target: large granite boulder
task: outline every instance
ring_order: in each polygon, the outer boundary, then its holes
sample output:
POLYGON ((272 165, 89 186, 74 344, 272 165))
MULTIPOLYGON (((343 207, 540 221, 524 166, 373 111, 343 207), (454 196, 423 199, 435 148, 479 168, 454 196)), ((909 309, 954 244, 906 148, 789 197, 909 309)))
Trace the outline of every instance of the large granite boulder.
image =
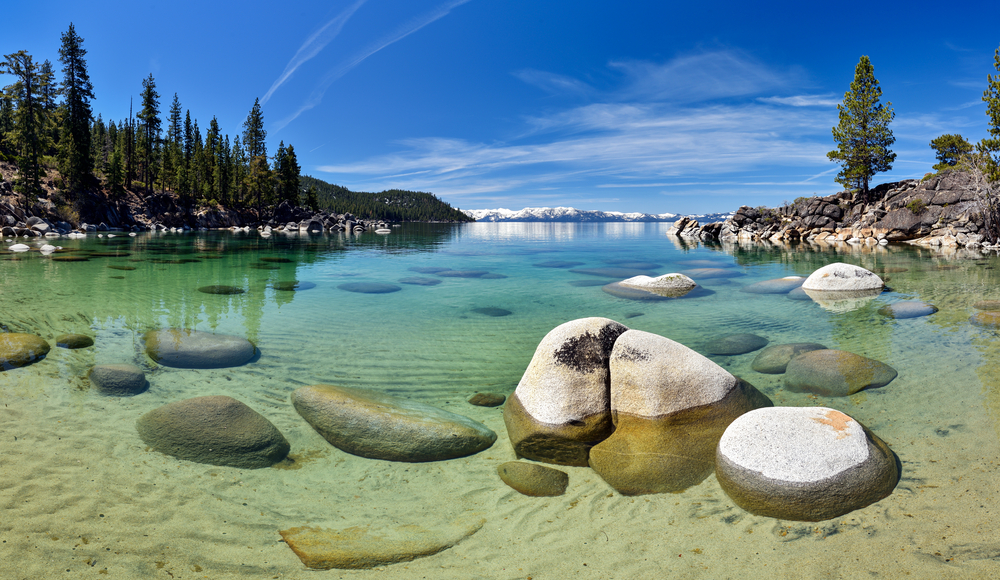
POLYGON ((498 465, 498 474, 503 482, 515 490, 525 495, 537 497, 547 497, 564 495, 569 479, 565 472, 535 463, 513 461, 498 465))
POLYGON ((860 423, 839 411, 821 407, 773 407, 748 412, 731 423, 719 441, 716 458, 716 474, 721 487, 737 505, 754 514, 788 520, 817 521, 834 518, 869 505, 891 494, 900 476, 896 457, 884 442, 860 423))
POLYGON ((507 400, 504 409, 504 419, 511 443, 518 456, 543 462, 586 467, 591 447, 608 436, 614 429, 611 418, 609 357, 616 341, 628 328, 610 319, 592 317, 567 322, 550 331, 542 340, 515 391, 507 400))
POLYGON ((936 313, 938 309, 936 306, 917 300, 898 302, 881 307, 878 311, 880 315, 895 319, 904 319, 921 317, 936 313))
POLYGON ((179 458, 199 463, 252 469, 268 467, 284 459, 291 448, 286 439, 270 421, 240 401, 227 396, 202 396, 170 403, 152 410, 136 420, 136 428, 141 439, 154 450, 179 458))
POLYGON ((791 359, 800 354, 816 350, 827 349, 823 345, 816 343, 790 343, 768 346, 759 352, 751 364, 751 368, 755 371, 767 374, 781 374, 785 372, 787 365, 791 359))
POLYGON ((845 351, 828 349, 806 352, 791 359, 787 365, 785 375, 785 387, 793 391, 813 393, 826 396, 847 396, 867 388, 876 388, 888 385, 897 375, 897 371, 885 363, 845 351))
POLYGON ((672 273, 654 277, 643 275, 635 276, 621 281, 620 286, 637 289, 668 297, 678 297, 686 295, 697 287, 697 283, 687 276, 677 273, 672 273))
POLYGON ((611 385, 611 408, 615 429, 611 435, 590 450, 590 466, 616 490, 626 495, 681 491, 704 480, 713 471, 716 446, 728 424, 747 411, 772 404, 766 396, 695 351, 662 336, 630 329, 617 339, 610 357, 611 385))
POLYGON ((335 447, 349 453, 367 458, 407 462, 437 461, 470 455, 490 447, 496 441, 496 434, 478 421, 419 402, 395 397, 374 391, 325 385, 313 385, 298 389, 292 393, 291 399, 296 410, 316 431, 335 447))
POLYGON ((69 349, 73 349, 86 348, 94 345, 94 339, 89 336, 81 334, 64 334, 56 337, 57 347, 69 349))
POLYGON ((129 364, 107 364, 94 366, 88 373, 88 378, 97 391, 103 394, 111 396, 131 396, 145 391, 148 385, 143 371, 139 367, 129 364))
POLYGON ((804 290, 827 291, 860 291, 881 290, 884 286, 883 280, 877 275, 870 271, 860 267, 843 263, 833 263, 818 269, 811 274, 802 285, 804 290))
POLYGON ((216 334, 192 330, 171 328, 147 332, 144 337, 146 352, 157 363, 171 367, 193 369, 208 369, 240 366, 250 361, 256 355, 256 348, 249 340, 236 336, 216 334))
POLYGON ((0 333, 0 370, 8 370, 25 366, 44 358, 50 352, 50 345, 42 338, 33 334, 17 333, 0 333))

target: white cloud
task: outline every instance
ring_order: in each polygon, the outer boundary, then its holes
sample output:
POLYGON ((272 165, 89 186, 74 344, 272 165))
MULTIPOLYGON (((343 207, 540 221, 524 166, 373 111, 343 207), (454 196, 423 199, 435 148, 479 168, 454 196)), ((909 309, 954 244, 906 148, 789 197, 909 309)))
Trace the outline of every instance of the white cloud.
POLYGON ((759 98, 758 101, 770 104, 787 105, 797 107, 835 107, 843 102, 841 99, 837 99, 833 94, 825 94, 821 95, 799 95, 787 97, 773 97, 759 98))

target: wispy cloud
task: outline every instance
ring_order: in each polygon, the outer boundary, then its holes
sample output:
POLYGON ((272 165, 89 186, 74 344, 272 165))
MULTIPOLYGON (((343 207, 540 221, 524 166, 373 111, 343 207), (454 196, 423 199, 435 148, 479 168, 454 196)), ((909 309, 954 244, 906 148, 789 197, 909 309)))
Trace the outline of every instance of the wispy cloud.
POLYGON ((523 69, 513 73, 515 77, 525 82, 552 94, 571 94, 582 95, 593 92, 593 88, 583 82, 568 76, 532 69, 523 69))
POLYGON ((278 122, 275 126, 275 130, 279 131, 297 118, 303 113, 317 106, 321 101, 326 92, 333 83, 370 56, 392 44, 399 41, 447 15, 455 8, 471 0, 450 0, 425 13, 418 16, 402 24, 339 63, 324 75, 320 82, 303 104, 293 114, 278 122))
POLYGON ((337 37, 346 23, 351 17, 367 0, 357 0, 357 1, 325 24, 318 30, 310 36, 306 40, 288 63, 279 77, 274 81, 269 89, 261 99, 261 105, 265 105, 274 92, 291 77, 300 66, 317 55, 330 42, 337 37))
POLYGON ((825 94, 821 95, 800 95, 785 97, 770 97, 758 98, 758 101, 771 104, 792 106, 797 107, 834 107, 842 103, 842 100, 838 99, 832 94, 825 94))

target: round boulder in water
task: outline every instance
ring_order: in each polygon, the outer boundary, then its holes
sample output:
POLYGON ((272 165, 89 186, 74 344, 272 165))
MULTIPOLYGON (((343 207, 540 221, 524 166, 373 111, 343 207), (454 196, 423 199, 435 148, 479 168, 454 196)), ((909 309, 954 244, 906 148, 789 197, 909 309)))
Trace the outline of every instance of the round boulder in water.
POLYGON ((1000 300, 983 300, 985 301, 980 301, 973 304, 973 307, 978 310, 989 311, 1000 311, 1000 300))
POLYGON ((768 339, 754 334, 746 333, 729 335, 717 338, 706 343, 704 350, 709 354, 730 356, 748 353, 762 348, 768 344, 768 339))
POLYGON ((610 380, 609 358, 617 338, 629 329, 625 326, 606 318, 590 317, 567 322, 551 330, 540 342, 513 395, 508 397, 504 409, 504 418, 511 445, 518 456, 542 462, 586 467, 591 448, 614 431, 611 414, 609 386, 610 380))
POLYGON ((287 258, 279 257, 261 257, 260 260, 261 262, 280 263, 293 263, 295 261, 287 258))
POLYGON ((565 472, 541 465, 532 463, 514 461, 502 464, 497 468, 498 474, 507 485, 522 494, 537 497, 549 497, 563 495, 568 485, 569 477, 565 472))
POLYGON ((94 341, 92 337, 80 334, 63 334, 56 337, 56 341, 57 347, 69 349, 73 349, 86 348, 94 345, 94 341))
POLYGON ((786 294, 791 291, 802 286, 806 278, 799 276, 789 276, 781 278, 759 282, 745 286, 740 289, 741 292, 759 294, 786 294))
POLYGON ((255 345, 245 338, 184 329, 164 329, 147 332, 144 337, 147 354, 156 362, 169 367, 199 369, 222 368, 240 366, 250 361, 256 353, 255 345))
POLYGON ((768 346, 759 352, 751 364, 752 369, 758 372, 768 374, 781 374, 785 372, 787 365, 791 359, 803 353, 827 348, 819 343, 792 343, 768 346))
POLYGON ((821 407, 772 407, 751 411, 731 422, 719 442, 716 455, 716 474, 721 487, 737 505, 756 515, 798 521, 819 521, 834 518, 869 505, 890 495, 900 477, 895 455, 884 442, 859 422, 839 411, 821 407))
POLYGON ((619 283, 622 287, 642 290, 666 297, 679 297, 684 296, 692 291, 697 287, 697 283, 687 276, 677 273, 672 273, 654 277, 644 275, 636 276, 623 280, 619 283))
POLYGON ((473 312, 487 316, 492 317, 502 317, 511 315, 513 313, 510 311, 502 308, 494 307, 483 307, 481 308, 476 308, 472 309, 472 313, 473 312))
POLYGON ((920 317, 929 315, 937 312, 938 308, 930 304, 920 301, 903 301, 884 306, 878 310, 878 314, 891 318, 898 319, 903 319, 920 317))
POLYGON ((150 411, 137 420, 136 427, 140 438, 154 450, 182 459, 199 463, 250 469, 269 467, 287 457, 291 445, 270 421, 240 401, 227 396, 203 396, 170 403, 150 411))
POLYGON ((16 333, 0 333, 0 370, 8 370, 25 366, 42 359, 50 350, 50 345, 42 338, 32 334, 16 333))
POLYGON ((402 288, 394 284, 374 282, 355 282, 338 285, 339 289, 351 292, 370 294, 382 294, 395 292, 401 290, 402 288))
POLYGON ((812 297, 808 294, 805 291, 800 285, 799 287, 792 290, 786 294, 786 298, 797 301, 813 301, 812 297))
POLYGON ((743 276, 743 273, 733 269, 719 268, 696 268, 692 269, 684 270, 681 273, 695 280, 705 279, 728 278, 743 276))
POLYGON ((394 397, 380 392, 326 385, 314 385, 297 389, 291 396, 296 411, 322 436, 335 447, 349 453, 367 458, 407 462, 419 462, 443 460, 471 455, 490 447, 496 441, 496 434, 478 421, 416 401, 394 397))
POLYGON ((499 406, 505 402, 506 398, 504 395, 495 393, 477 393, 468 399, 469 403, 476 406, 487 407, 495 407, 499 406))
POLYGON ((872 272, 858 266, 842 263, 833 263, 815 270, 802 285, 805 290, 826 291, 854 291, 881 290, 884 286, 883 280, 872 272))
POLYGON ((484 270, 445 270, 443 271, 436 272, 436 275, 443 277, 474 278, 480 278, 490 273, 484 270))
POLYGON ((88 377, 92 384, 100 393, 111 396, 132 396, 145 391, 148 385, 143 371, 138 366, 128 364, 95 365, 88 373, 88 377))
POLYGON ((534 264, 535 267, 552 268, 569 268, 585 264, 583 262, 567 261, 548 261, 546 262, 538 263, 534 264))
POLYGON ((973 325, 990 328, 1000 328, 1000 311, 984 310, 976 313, 971 317, 970 321, 973 325))
POLYGON ((199 292, 210 294, 229 295, 241 294, 245 292, 242 288, 236 286, 220 285, 210 285, 197 288, 199 292))
POLYGON ((823 349, 803 353, 790 360, 786 368, 785 379, 785 387, 791 391, 806 392, 827 396, 848 396, 867 388, 877 388, 889 384, 898 374, 894 368, 879 361, 841 350, 823 349))
POLYGON ((416 276, 418 277, 408 277, 397 280, 401 283, 411 285, 426 286, 434 286, 442 283, 442 281, 435 278, 422 277, 416 276))

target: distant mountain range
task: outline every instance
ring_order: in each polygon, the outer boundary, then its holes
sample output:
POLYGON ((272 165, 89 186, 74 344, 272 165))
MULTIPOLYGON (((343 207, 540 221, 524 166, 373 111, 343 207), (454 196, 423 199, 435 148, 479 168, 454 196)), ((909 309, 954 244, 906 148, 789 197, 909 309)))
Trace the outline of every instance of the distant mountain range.
POLYGON ((502 208, 498 209, 462 210, 468 215, 480 222, 673 222, 682 217, 689 217, 704 223, 723 221, 734 214, 734 212, 683 216, 671 213, 654 214, 638 213, 609 212, 561 207, 551 208, 544 207, 540 208, 526 208, 516 211, 502 208))

